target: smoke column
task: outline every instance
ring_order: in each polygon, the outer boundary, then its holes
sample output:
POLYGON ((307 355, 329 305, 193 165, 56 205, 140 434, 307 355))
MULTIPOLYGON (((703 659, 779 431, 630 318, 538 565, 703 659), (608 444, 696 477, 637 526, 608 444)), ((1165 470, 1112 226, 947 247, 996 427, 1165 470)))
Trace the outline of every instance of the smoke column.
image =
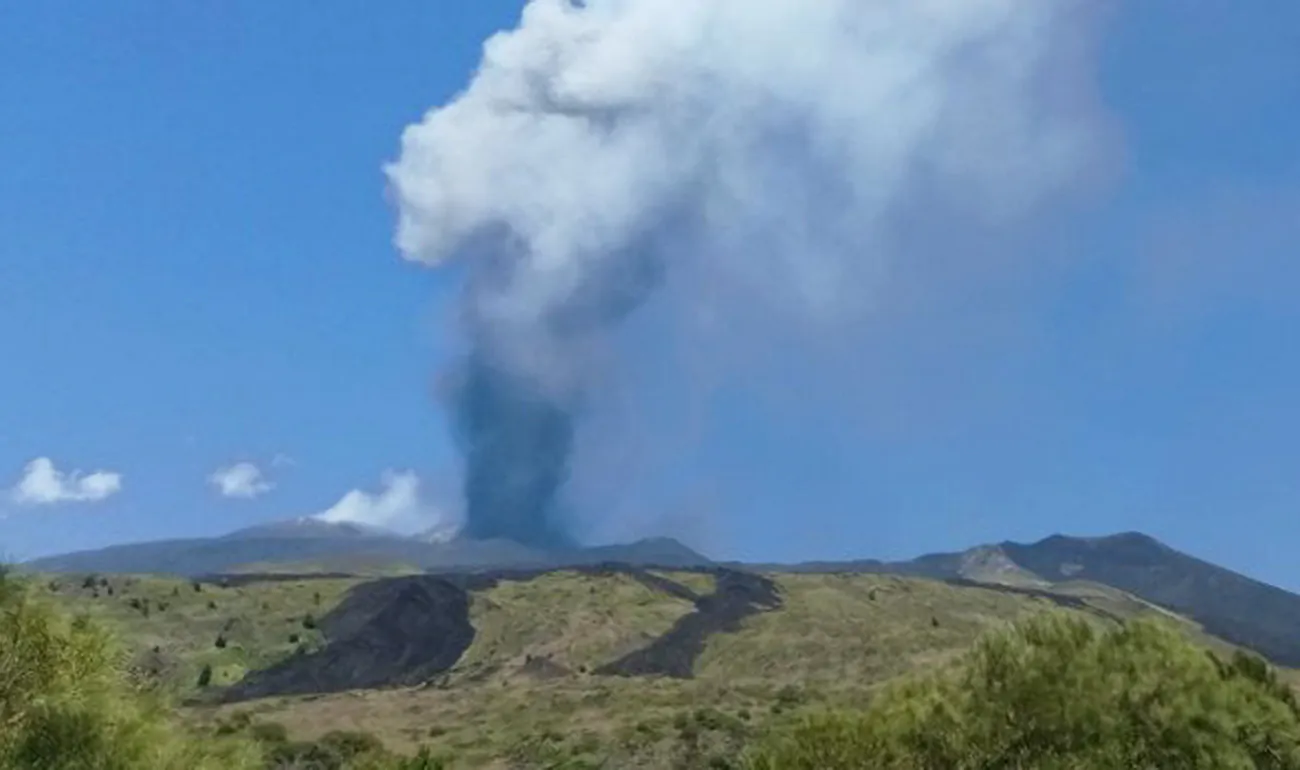
POLYGON ((1013 221, 1059 191, 1089 158, 1096 137, 1085 76, 1089 19, 1081 0, 531 0, 515 29, 487 40, 479 69, 464 91, 404 131, 400 157, 386 168, 398 210, 397 246, 406 258, 433 266, 456 264, 465 267, 464 338, 468 346, 451 403, 465 461, 466 535, 555 547, 573 542, 564 496, 585 403, 600 396, 593 379, 620 326, 663 296, 666 308, 704 308, 725 323, 767 315, 783 324, 834 324, 866 314, 900 253, 899 224, 923 211, 991 222, 1013 221))

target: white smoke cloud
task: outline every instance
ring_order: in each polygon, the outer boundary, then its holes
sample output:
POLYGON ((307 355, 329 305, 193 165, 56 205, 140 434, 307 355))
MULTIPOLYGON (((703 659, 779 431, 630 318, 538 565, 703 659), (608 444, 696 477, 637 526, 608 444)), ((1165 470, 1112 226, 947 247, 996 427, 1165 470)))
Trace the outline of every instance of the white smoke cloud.
POLYGON ((100 470, 87 474, 78 471, 64 472, 58 470, 50 458, 42 457, 33 460, 27 464, 22 477, 10 493, 11 500, 20 505, 47 505, 69 502, 98 502, 118 493, 122 488, 122 474, 100 470))
POLYGON ((1076 172, 1091 146, 1090 122, 1076 120, 1066 77, 1050 77, 1077 49, 1067 42, 1082 3, 1066 0, 1026 3, 1015 0, 830 0, 813 4, 794 0, 593 0, 579 6, 565 0, 535 0, 526 6, 519 28, 488 41, 480 70, 466 92, 404 133, 401 158, 387 168, 401 208, 397 244, 410 260, 441 264, 482 235, 502 231, 523 245, 524 261, 495 312, 522 314, 524 321, 569 298, 583 277, 605 260, 618 260, 667 214, 687 208, 703 225, 674 246, 672 270, 688 260, 721 263, 732 280, 770 282, 821 307, 834 300, 857 301, 871 288, 853 280, 874 276, 876 263, 888 249, 888 217, 900 200, 933 193, 993 217, 1020 210, 1076 172))
POLYGON ((273 490, 276 485, 265 477, 261 469, 251 462, 240 462, 233 465, 217 469, 209 476, 208 481, 223 497, 249 499, 256 498, 273 490))
MULTIPOLYGON (((682 405, 701 384, 686 381, 687 360, 698 356, 736 376, 739 350, 756 348, 780 361, 745 381, 811 370, 842 380, 889 288, 911 274, 961 281, 982 251, 966 233, 1009 228, 1075 188, 1097 164, 1107 136, 1090 79, 1093 4, 1087 0, 592 0, 530 0, 516 28, 490 38, 474 80, 456 97, 404 131, 400 157, 386 168, 398 209, 397 246, 407 259, 433 266, 462 261, 471 268, 467 302, 474 345, 497 365, 533 379, 548 393, 579 394, 588 425, 595 391, 608 402, 611 382, 601 356, 616 333, 635 354, 637 372, 619 384, 640 391, 625 412, 642 429, 665 430, 644 408, 646 393, 682 405), (571 316, 630 282, 644 259, 663 272, 662 285, 617 331, 599 323, 565 325, 571 316), (815 361, 810 340, 838 339, 815 361)), ((601 473, 626 493, 636 473, 601 473)), ((599 460, 609 445, 583 451, 599 460)), ((575 483, 587 474, 578 460, 575 483)))
POLYGON ((420 478, 412 471, 390 471, 383 472, 379 491, 375 493, 353 488, 331 507, 315 516, 319 520, 331 523, 347 523, 380 528, 406 534, 426 532, 444 534, 455 529, 456 521, 447 511, 423 499, 420 478))

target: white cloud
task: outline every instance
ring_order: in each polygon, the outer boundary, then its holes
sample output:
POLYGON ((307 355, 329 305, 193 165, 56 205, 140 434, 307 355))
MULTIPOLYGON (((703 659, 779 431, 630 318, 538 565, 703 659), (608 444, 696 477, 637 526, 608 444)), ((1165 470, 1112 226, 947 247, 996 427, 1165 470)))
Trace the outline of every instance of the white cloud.
POLYGON ((119 492, 122 488, 122 474, 100 470, 85 475, 80 471, 63 472, 58 470, 50 458, 42 457, 33 460, 26 465, 22 478, 10 492, 10 496, 15 503, 23 505, 47 505, 68 502, 95 502, 103 500, 119 492))
POLYGON ((354 488, 327 510, 316 515, 319 520, 332 523, 347 523, 382 528, 407 534, 436 530, 445 530, 454 525, 446 511, 421 499, 421 483, 417 474, 411 471, 390 471, 382 473, 381 488, 376 494, 354 488))
POLYGON ((221 495, 225 497, 251 499, 267 493, 274 488, 274 484, 265 478, 257 466, 249 462, 241 462, 230 466, 218 469, 209 476, 209 483, 216 487, 221 495))

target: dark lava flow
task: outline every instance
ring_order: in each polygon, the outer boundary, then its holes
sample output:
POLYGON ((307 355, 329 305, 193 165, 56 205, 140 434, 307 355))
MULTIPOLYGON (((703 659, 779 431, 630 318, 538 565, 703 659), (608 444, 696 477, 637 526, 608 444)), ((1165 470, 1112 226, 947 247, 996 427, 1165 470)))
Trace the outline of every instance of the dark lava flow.
POLYGON ((469 620, 469 596, 464 589, 436 576, 417 576, 378 580, 355 587, 341 604, 318 622, 327 644, 317 652, 297 654, 266 669, 253 672, 221 694, 221 701, 232 702, 275 696, 327 693, 358 689, 417 685, 452 667, 470 646, 475 634, 469 620))
POLYGON ((741 621, 749 616, 778 608, 782 601, 776 585, 769 579, 756 574, 724 569, 714 571, 717 584, 715 593, 695 599, 696 611, 679 619, 669 631, 646 646, 595 670, 599 674, 626 676, 647 676, 660 675, 678 678, 692 678, 695 661, 703 651, 707 638, 713 634, 739 632, 741 621))
MULTIPOLYGON (((410 576, 381 579, 359 585, 339 605, 318 622, 327 644, 319 651, 297 654, 261 671, 254 671, 216 696, 225 703, 277 696, 331 693, 351 690, 422 685, 453 668, 476 636, 470 620, 470 592, 490 588, 503 581, 529 580, 550 570, 505 570, 489 572, 410 576)), ((627 574, 654 590, 694 602, 696 610, 680 619, 667 633, 640 649, 595 670, 596 674, 628 676, 663 675, 687 679, 710 634, 737 631, 744 617, 778 607, 781 601, 774 582, 761 576, 725 568, 704 570, 715 576, 717 588, 712 594, 701 596, 685 586, 641 568, 617 564, 573 568, 589 575, 627 574)), ((216 578, 227 584, 256 582, 260 576, 240 575, 237 579, 216 578)))

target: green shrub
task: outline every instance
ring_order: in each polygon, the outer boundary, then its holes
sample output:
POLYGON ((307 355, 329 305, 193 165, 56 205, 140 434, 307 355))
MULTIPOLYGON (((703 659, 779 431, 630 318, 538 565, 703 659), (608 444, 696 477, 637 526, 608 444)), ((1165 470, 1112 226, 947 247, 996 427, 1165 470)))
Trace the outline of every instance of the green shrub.
POLYGON ((111 638, 84 618, 70 619, 35 597, 26 585, 0 571, 0 768, 7 770, 235 770, 259 766, 256 752, 240 741, 212 737, 202 741, 175 728, 163 704, 151 700, 131 687, 127 674, 127 660, 111 638))
POLYGON ((216 735, 230 735, 248 730, 252 723, 252 715, 246 711, 241 710, 233 713, 226 720, 218 720, 215 729, 216 735))
POLYGON ((1226 662, 1211 653, 1211 658, 1219 669, 1220 675, 1226 679, 1241 678, 1259 685, 1283 702, 1300 718, 1300 705, 1297 700, 1295 691, 1279 679, 1276 672, 1264 659, 1238 649, 1226 662))
POLYGON ((248 727, 248 734, 254 740, 262 744, 278 745, 289 743, 287 728, 284 725, 276 722, 259 722, 248 727))
POLYGON ((288 742, 271 746, 268 752, 268 767, 275 770, 345 770, 345 760, 338 752, 327 746, 318 743, 306 742, 288 742))
POLYGON ((381 753, 385 750, 382 742, 375 736, 369 733, 358 731, 333 731, 328 733, 320 739, 320 743, 331 748, 348 762, 364 755, 381 753))
MULTIPOLYGON (((392 761, 386 766, 375 765, 373 770, 444 770, 447 766, 446 760, 435 756, 426 748, 413 757, 403 757, 392 761)), ((360 766, 355 770, 364 770, 360 766)))
POLYGON ((1288 770, 1300 767, 1300 724, 1293 698, 1265 664, 1246 655, 1223 662, 1205 653, 1169 628, 1149 622, 1135 622, 1113 631, 1102 631, 1084 619, 1045 614, 980 641, 955 672, 927 676, 886 690, 866 712, 818 713, 768 737, 745 756, 749 770, 842 770, 873 767, 882 770, 1125 770, 1129 768, 1254 769, 1288 770))
POLYGON ((243 729, 265 749, 267 770, 431 770, 442 767, 427 751, 413 758, 395 756, 389 753, 378 738, 368 733, 357 731, 332 731, 315 741, 291 741, 284 725, 272 722, 251 724, 246 719, 238 724, 231 724, 228 729, 243 729))

